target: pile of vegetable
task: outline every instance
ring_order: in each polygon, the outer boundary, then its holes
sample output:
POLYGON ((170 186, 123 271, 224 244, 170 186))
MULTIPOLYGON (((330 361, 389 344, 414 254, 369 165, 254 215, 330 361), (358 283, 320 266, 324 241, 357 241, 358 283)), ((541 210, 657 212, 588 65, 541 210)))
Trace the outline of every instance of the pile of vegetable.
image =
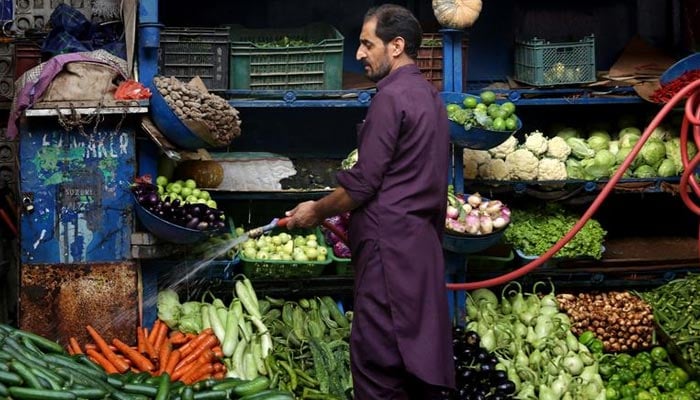
POLYGON ((196 132, 204 140, 217 147, 225 146, 241 134, 239 112, 220 96, 210 93, 204 88, 194 84, 184 83, 173 77, 156 76, 153 80, 156 88, 176 115, 186 124, 195 124, 205 126, 209 132, 196 132), (206 133, 205 137, 201 136, 206 133))
POLYGON ((532 293, 523 293, 518 282, 512 282, 504 287, 500 299, 491 290, 483 288, 468 293, 466 309, 468 330, 476 331, 480 338, 480 347, 495 354, 498 360, 497 369, 506 371, 506 375, 516 386, 515 399, 557 399, 566 398, 600 400, 605 399, 605 389, 598 368, 597 356, 572 333, 569 318, 559 310, 554 290, 541 296, 536 292, 541 282, 535 284, 532 293))
MULTIPOLYGON (((548 250, 573 227, 580 217, 558 204, 548 203, 543 205, 520 208, 512 211, 510 228, 505 231, 504 237, 507 242, 527 256, 539 256, 548 250)), ((607 233, 595 219, 590 219, 574 237, 554 255, 559 258, 591 257, 598 260, 602 257, 604 239, 607 233)))
POLYGON ((498 200, 489 200, 482 198, 480 194, 476 193, 468 195, 456 194, 455 195, 453 185, 448 186, 446 221, 445 226, 448 233, 460 235, 484 235, 503 230, 509 225, 511 213, 510 209, 498 200))
POLYGON ((640 351, 633 355, 622 353, 607 355, 600 360, 599 370, 606 383, 605 400, 631 399, 648 400, 656 399, 663 400, 688 400, 700 398, 700 383, 690 379, 686 371, 673 363, 669 358, 667 350, 658 346, 646 351, 640 351))
POLYGON ((241 248, 241 254, 245 259, 252 260, 295 261, 302 262, 317 261, 321 262, 327 260, 328 249, 323 241, 319 241, 317 235, 313 232, 306 234, 295 233, 291 234, 285 231, 271 235, 263 235, 255 239, 251 238, 242 243, 241 248))
MULTIPOLYGON (((327 243, 332 249, 334 255, 338 258, 350 259, 352 255, 347 243, 342 240, 335 233, 323 226, 320 227, 327 243)), ((326 222, 332 225, 347 238, 350 213, 346 212, 326 219, 326 222)))
POLYGON ((473 331, 466 331, 456 326, 453 330, 453 344, 455 364, 457 391, 453 393, 447 393, 443 395, 442 400, 468 400, 482 398, 498 400, 499 399, 512 399, 516 389, 515 383, 509 380, 505 371, 497 369, 498 359, 479 345, 480 339, 477 333, 473 331))
MULTIPOLYGON (((525 135, 523 142, 512 136, 499 146, 489 150, 477 150, 465 149, 463 156, 465 177, 469 179, 502 180, 531 180, 542 181, 573 180, 594 180, 608 178, 616 171, 641 137, 641 130, 633 126, 626 126, 613 134, 603 129, 594 129, 583 135, 580 130, 570 127, 563 128, 550 137, 537 130, 525 135)), ((623 178, 650 178, 679 176, 683 171, 680 149, 680 137, 668 127, 660 126, 653 133, 624 175, 623 178)), ((697 153, 697 148, 692 142, 688 142, 687 149, 690 159, 697 153)))
MULTIPOLYGON (((113 341, 118 347, 99 341, 95 346, 101 353, 106 349, 116 355, 109 357, 126 372, 111 373, 92 361, 89 355, 77 353, 75 343, 68 345, 75 354, 69 354, 57 343, 32 333, 14 328, 0 323, 0 398, 31 400, 43 399, 64 400, 93 399, 138 400, 179 398, 184 400, 203 399, 239 399, 258 394, 262 396, 275 394, 279 400, 293 400, 293 396, 287 392, 269 390, 259 382, 228 378, 221 379, 207 378, 192 384, 186 384, 183 380, 171 381, 171 375, 166 372, 159 375, 148 372, 135 372, 138 366, 150 368, 131 352, 137 352, 145 358, 146 351, 113 341), (132 349, 122 354, 131 354, 123 359, 120 347, 132 349), (126 370, 121 362, 128 364, 126 370)), ((197 351, 193 339, 190 351, 197 351)), ((85 349, 94 349, 86 344, 85 349)), ((170 343, 168 338, 163 343, 170 343)), ((151 332, 162 332, 155 329, 151 332)), ((172 357, 174 350, 168 357, 172 357)))
POLYGON ((700 299, 697 295, 700 291, 700 274, 692 273, 683 278, 677 279, 660 286, 652 290, 635 292, 651 306, 654 318, 660 329, 677 348, 681 357, 694 372, 700 372, 700 322, 700 299))
POLYGON ((636 351, 649 348, 654 340, 654 320, 651 308, 646 302, 637 296, 627 291, 612 291, 600 293, 557 294, 560 308, 571 318, 573 332, 583 338, 583 335, 595 337, 602 341, 606 352, 619 352, 636 351))
POLYGON ((478 128, 495 131, 507 131, 512 132, 516 130, 518 125, 518 119, 515 113, 517 107, 511 102, 504 102, 500 105, 496 103, 496 96, 494 92, 486 90, 480 93, 479 97, 467 95, 461 104, 451 103, 446 104, 447 115, 449 120, 460 125, 467 131, 473 128, 478 128))
POLYGON ((346 158, 341 161, 341 169, 343 170, 347 170, 353 167, 357 161, 359 156, 358 149, 353 149, 346 157, 346 158))
MULTIPOLYGON (((131 189, 138 204, 159 218, 180 226, 201 231, 218 231, 225 227, 225 216, 223 211, 216 208, 216 202, 199 198, 191 202, 193 195, 188 195, 189 199, 182 199, 182 189, 191 192, 198 189, 192 187, 192 183, 183 183, 173 182, 168 189, 160 185, 156 185, 140 180, 133 184, 131 189)), ((194 192, 202 196, 205 191, 194 192)))
POLYGON ((244 277, 235 282, 235 295, 229 305, 212 296, 211 301, 188 301, 180 303, 178 294, 169 288, 158 293, 158 317, 171 328, 187 334, 199 335, 210 330, 221 342, 221 355, 228 379, 242 379, 255 382, 267 389, 292 392, 301 397, 312 398, 345 398, 345 393, 352 388, 349 364, 349 352, 350 314, 344 315, 329 296, 293 301, 270 298, 258 299, 250 281, 244 277))

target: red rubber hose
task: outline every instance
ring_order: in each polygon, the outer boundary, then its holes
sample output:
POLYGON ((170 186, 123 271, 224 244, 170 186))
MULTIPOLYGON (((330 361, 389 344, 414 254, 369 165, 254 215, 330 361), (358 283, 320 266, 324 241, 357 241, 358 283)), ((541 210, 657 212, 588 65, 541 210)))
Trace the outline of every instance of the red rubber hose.
POLYGON ((700 215, 700 206, 696 205, 690 197, 688 188, 692 190, 696 196, 700 196, 700 186, 694 178, 695 169, 700 163, 700 151, 689 161, 686 147, 689 125, 692 125, 693 139, 696 144, 700 143, 700 108, 697 103, 700 98, 700 80, 696 80, 681 90, 667 103, 666 103, 644 131, 640 139, 586 211, 568 233, 537 259, 517 269, 503 275, 482 281, 445 284, 448 290, 471 290, 500 285, 519 278, 537 268, 548 260, 574 237, 599 208, 621 178, 654 130, 673 108, 687 96, 692 93, 685 105, 685 113, 680 134, 681 156, 684 168, 680 183, 680 196, 688 208, 695 214, 700 215))

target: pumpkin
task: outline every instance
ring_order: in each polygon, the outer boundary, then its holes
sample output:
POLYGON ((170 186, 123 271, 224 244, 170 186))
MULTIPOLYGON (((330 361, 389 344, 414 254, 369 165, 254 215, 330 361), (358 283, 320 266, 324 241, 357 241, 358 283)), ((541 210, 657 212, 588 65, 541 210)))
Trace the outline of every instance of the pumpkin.
POLYGON ((482 0, 432 0, 432 6, 435 16, 440 24, 445 27, 455 29, 462 29, 470 27, 475 23, 478 18, 482 8, 482 0))
POLYGON ((182 162, 178 163, 174 174, 177 179, 193 179, 196 183, 198 188, 216 188, 222 183, 224 176, 224 170, 219 162, 212 160, 187 160, 182 162))

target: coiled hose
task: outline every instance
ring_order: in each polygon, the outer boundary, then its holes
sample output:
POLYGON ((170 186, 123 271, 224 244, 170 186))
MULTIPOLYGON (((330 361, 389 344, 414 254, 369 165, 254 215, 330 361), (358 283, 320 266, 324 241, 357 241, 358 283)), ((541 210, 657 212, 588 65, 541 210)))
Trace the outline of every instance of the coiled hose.
POLYGON ((535 260, 517 269, 503 275, 486 280, 462 283, 446 283, 447 290, 472 290, 500 285, 519 278, 532 271, 547 261, 573 238, 595 213, 621 178, 654 130, 674 107, 686 97, 685 110, 680 133, 680 143, 681 157, 684 168, 681 178, 679 187, 680 197, 687 207, 695 214, 700 216, 700 207, 691 199, 689 188, 696 196, 700 196, 700 185, 694 177, 695 170, 700 162, 700 151, 691 159, 687 155, 688 132, 692 128, 693 140, 696 144, 700 144, 700 80, 696 80, 678 92, 670 101, 666 103, 647 127, 629 154, 585 212, 569 232, 547 251, 535 260))

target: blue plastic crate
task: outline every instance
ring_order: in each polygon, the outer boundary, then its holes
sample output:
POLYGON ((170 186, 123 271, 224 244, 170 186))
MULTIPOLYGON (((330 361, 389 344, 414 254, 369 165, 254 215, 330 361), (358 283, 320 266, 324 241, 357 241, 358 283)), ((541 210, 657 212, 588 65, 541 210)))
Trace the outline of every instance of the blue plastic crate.
POLYGON ((595 82, 596 78, 595 57, 595 39, 593 34, 578 41, 553 43, 536 38, 526 41, 520 41, 516 43, 515 52, 515 80, 535 86, 570 85, 595 82))

